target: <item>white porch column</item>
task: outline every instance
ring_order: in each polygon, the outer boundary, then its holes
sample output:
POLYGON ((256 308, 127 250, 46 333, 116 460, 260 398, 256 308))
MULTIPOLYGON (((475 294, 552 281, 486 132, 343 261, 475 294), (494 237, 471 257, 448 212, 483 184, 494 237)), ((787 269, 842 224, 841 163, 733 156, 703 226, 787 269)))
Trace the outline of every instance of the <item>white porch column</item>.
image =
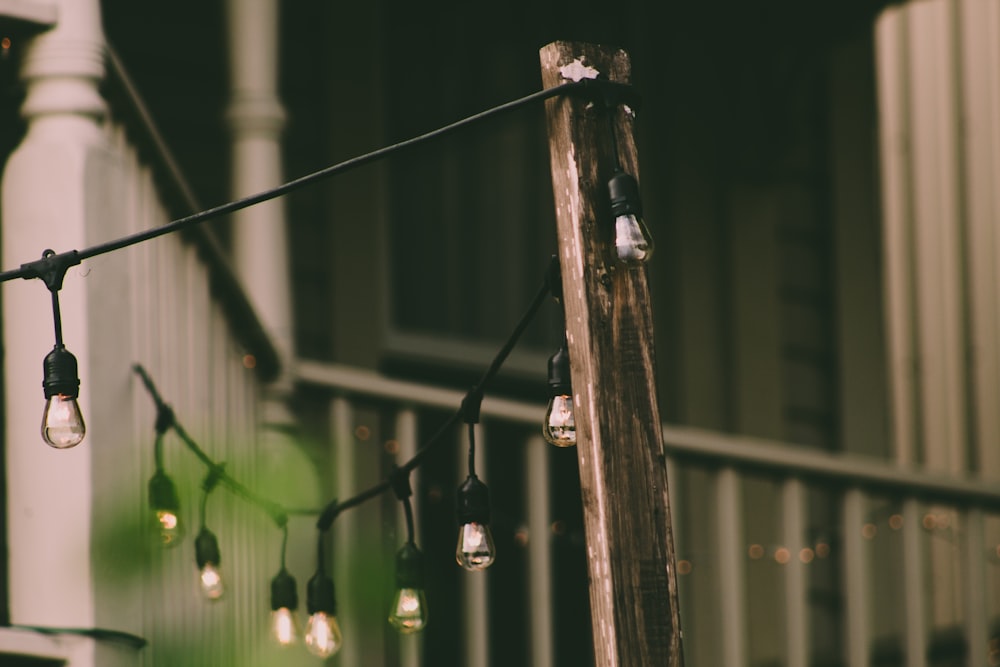
MULTIPOLYGON (((1000 479, 1000 414, 996 409, 1000 396, 1000 237, 997 226, 1000 198, 996 185, 1000 176, 1000 4, 992 0, 924 0, 890 8, 878 19, 875 33, 881 155, 887 332, 893 435, 897 461, 955 474, 969 472, 990 479, 1000 479)), ((970 609, 985 618, 987 601, 1000 591, 983 591, 980 599, 963 599, 962 568, 967 562, 984 561, 987 554, 961 554, 968 547, 924 535, 907 535, 908 555, 926 562, 922 575, 916 566, 918 590, 929 593, 923 617, 913 619, 909 629, 943 628, 965 622, 970 609)), ((969 644, 978 650, 986 641, 981 624, 967 624, 969 644)), ((953 527, 962 517, 950 508, 919 509, 943 517, 953 527)), ((911 642, 907 665, 925 664, 918 643, 911 642)), ((920 531, 920 517, 905 516, 904 530, 920 531)), ((980 525, 957 525, 957 531, 982 530, 980 525)), ((909 502, 910 513, 918 512, 918 502, 909 502)), ((944 522, 929 523, 933 532, 944 522)), ((979 544, 979 535, 966 544, 979 544)))
MULTIPOLYGON (((100 593, 96 574, 102 567, 102 556, 92 551, 95 522, 95 492, 102 478, 99 449, 120 444, 92 408, 117 397, 93 378, 95 336, 105 329, 94 321, 93 285, 80 278, 87 269, 76 267, 68 271, 60 299, 65 346, 77 356, 82 383, 79 401, 90 433, 76 449, 59 451, 45 445, 39 433, 44 400, 41 387, 42 360, 54 344, 51 298, 40 280, 7 282, 3 288, 5 436, 8 495, 10 613, 14 625, 84 628, 103 627, 137 633, 138 619, 128 622, 129 608, 119 608, 100 593)), ((104 74, 104 44, 99 0, 52 0, 58 18, 54 27, 16 48, 25 48, 22 75, 27 90, 22 110, 28 132, 6 165, 2 185, 2 266, 7 269, 40 257, 45 247, 61 252, 84 247, 107 228, 111 202, 104 187, 107 161, 102 123, 107 109, 97 87, 104 74)), ((72 666, 136 664, 135 652, 104 653, 99 642, 79 638, 52 643, 72 645, 72 666)), ((4 649, 19 650, 15 633, 5 633, 0 639, 4 649)))
MULTIPOLYGON (((278 96, 278 6, 276 0, 228 0, 231 73, 231 100, 227 115, 232 135, 232 184, 234 197, 241 197, 279 185, 283 180, 281 139, 285 122, 285 111, 278 96)), ((294 356, 293 329, 287 235, 284 200, 280 198, 236 212, 233 232, 235 263, 248 296, 277 348, 284 370, 275 388, 279 394, 288 390, 289 375, 287 366, 294 356)), ((269 417, 280 418, 280 413, 275 413, 269 417)))

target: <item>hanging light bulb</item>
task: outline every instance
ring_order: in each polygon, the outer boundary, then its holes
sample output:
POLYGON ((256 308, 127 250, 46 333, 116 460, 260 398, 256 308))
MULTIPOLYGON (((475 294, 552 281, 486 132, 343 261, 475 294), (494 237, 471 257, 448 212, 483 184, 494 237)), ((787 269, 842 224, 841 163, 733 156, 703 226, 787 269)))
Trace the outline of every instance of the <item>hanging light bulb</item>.
POLYGON ((182 528, 179 516, 180 503, 176 488, 170 477, 161 469, 157 469, 148 485, 149 505, 155 517, 155 524, 158 528, 161 541, 164 546, 174 546, 179 542, 182 535, 182 528))
POLYGON ((548 361, 548 382, 550 390, 550 396, 543 424, 543 436, 547 442, 560 447, 570 447, 576 445, 576 434, 572 391, 570 373, 570 362, 565 340, 561 347, 548 361))
POLYGON ((412 542, 407 542, 396 554, 396 592, 388 619, 390 624, 402 634, 411 634, 421 631, 427 624, 427 605, 423 580, 423 555, 412 542))
POLYGON ((85 435, 85 424, 77 401, 80 382, 77 375, 77 360, 63 345, 57 344, 44 359, 43 366, 44 377, 43 387, 46 404, 43 412, 41 430, 42 437, 52 448, 63 449, 74 447, 82 441, 85 435))
POLYGON ((456 561, 465 569, 471 571, 483 570, 492 564, 496 555, 492 534, 489 527, 490 513, 488 488, 474 474, 470 474, 459 489, 457 496, 457 517, 460 525, 456 553, 456 561))
POLYGON ((298 599, 295 579, 284 568, 274 577, 271 583, 271 636, 281 646, 287 646, 297 642, 300 630, 296 612, 298 599))
POLYGON ((654 251, 654 243, 642 217, 642 207, 636 179, 631 175, 617 170, 608 183, 612 213, 615 219, 614 237, 615 241, 615 255, 618 261, 628 266, 638 266, 648 261, 654 251))
POLYGON ((307 587, 307 608, 309 615, 305 636, 306 646, 310 653, 322 658, 328 657, 334 654, 341 648, 343 640, 336 616, 336 601, 333 581, 320 570, 309 581, 307 587))
POLYGON ((210 600, 217 600, 221 598, 224 592, 223 581, 219 570, 220 558, 220 553, 216 536, 206 528, 202 527, 195 541, 196 555, 196 560, 199 570, 199 581, 203 595, 210 600))

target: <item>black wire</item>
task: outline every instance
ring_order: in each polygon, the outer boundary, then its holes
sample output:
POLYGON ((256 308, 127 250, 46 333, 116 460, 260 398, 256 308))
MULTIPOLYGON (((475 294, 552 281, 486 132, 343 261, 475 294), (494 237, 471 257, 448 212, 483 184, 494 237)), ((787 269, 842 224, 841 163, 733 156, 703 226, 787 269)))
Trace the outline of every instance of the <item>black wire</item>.
POLYGON ((468 423, 468 472, 469 476, 476 477, 475 468, 475 423, 468 423))
MULTIPOLYGON (((549 294, 549 282, 544 280, 540 289, 507 340, 498 352, 476 386, 470 391, 467 397, 475 394, 481 399, 484 389, 493 379, 525 330, 549 294)), ((317 521, 317 528, 321 533, 329 529, 333 522, 339 514, 383 493, 392 486, 390 480, 386 479, 372 487, 342 502, 333 500, 325 507, 317 521)), ((411 459, 399 467, 407 472, 415 469, 442 438, 459 420, 465 412, 461 406, 428 440, 411 459)), ((474 462, 470 449, 470 473, 474 462)), ((552 262, 558 261, 553 257, 552 262)))
POLYGON ((282 527, 283 533, 280 562, 281 564, 281 571, 284 571, 286 567, 286 555, 289 533, 287 523, 282 527))
MULTIPOLYGON (((216 477, 213 483, 220 482, 226 485, 232 492, 255 505, 270 516, 277 526, 282 527, 287 523, 288 512, 280 505, 256 494, 226 472, 223 465, 213 460, 184 429, 173 416, 171 411, 170 426, 187 447, 211 472, 216 477)), ((170 410, 169 406, 164 402, 147 372, 140 364, 134 364, 133 369, 141 378, 146 389, 153 399, 158 410, 170 410)))
POLYGON ((51 294, 52 302, 55 337, 55 342, 56 346, 64 346, 63 338, 60 308, 58 294, 58 290, 52 290, 51 294))
POLYGON ((405 517, 407 533, 407 542, 414 545, 415 541, 414 518, 411 503, 409 497, 405 497, 402 501, 405 517))
MULTIPOLYGON (((93 257, 124 248, 146 241, 277 198, 320 180, 334 176, 386 157, 394 153, 446 135, 478 122, 531 104, 558 96, 582 92, 607 99, 609 95, 621 101, 633 94, 629 85, 609 81, 585 79, 542 90, 478 113, 431 131, 370 152, 305 175, 271 189, 213 207, 175 220, 155 228, 139 232, 81 250, 63 254, 72 254, 75 263, 93 257)), ((36 278, 38 262, 30 262, 17 269, 0 272, 0 282, 21 278, 36 278)))
POLYGON ((139 636, 126 632, 102 628, 56 627, 13 624, 2 626, 14 629, 30 631, 45 635, 73 635, 91 638, 96 640, 123 644, 135 649, 142 649, 148 644, 147 640, 139 636))

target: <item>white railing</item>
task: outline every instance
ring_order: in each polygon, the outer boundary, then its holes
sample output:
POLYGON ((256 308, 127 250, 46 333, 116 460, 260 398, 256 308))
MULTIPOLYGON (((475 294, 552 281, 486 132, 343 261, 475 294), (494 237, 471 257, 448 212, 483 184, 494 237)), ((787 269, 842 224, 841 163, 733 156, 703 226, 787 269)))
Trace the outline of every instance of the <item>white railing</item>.
MULTIPOLYGON (((962 654, 968 667, 995 664, 999 656, 990 653, 990 620, 1000 617, 1000 574, 996 570, 1000 486, 979 480, 941 476, 856 456, 835 455, 788 444, 665 425, 684 620, 687 665, 782 665, 838 664, 861 667, 877 664, 930 665, 942 651, 951 650, 949 666, 962 654), (947 543, 962 599, 946 600, 928 575, 928 559, 940 557, 934 546, 947 543), (932 609, 942 605, 958 605, 962 641, 950 646, 943 642, 957 628, 936 626, 932 609), (825 592, 827 603, 813 599, 825 592)), ((352 436, 356 410, 380 410, 394 426, 400 461, 414 452, 420 416, 424 410, 456 410, 463 393, 387 378, 368 371, 301 360, 295 374, 302 385, 328 390, 341 495, 360 489, 352 462, 366 457, 352 436)), ((544 406, 488 397, 482 405, 483 430, 488 439, 491 426, 502 422, 523 427, 523 450, 510 455, 524 456, 525 525, 530 537, 550 535, 549 482, 545 444, 537 434, 544 406)), ((559 662, 552 629, 559 602, 552 599, 552 559, 549 539, 529 539, 524 599, 531 601, 521 616, 531 617, 528 654, 531 665, 542 666, 559 662)), ((489 591, 480 578, 463 595, 464 647, 464 666, 488 666, 490 641, 502 641, 502 626, 486 622, 489 591)), ((352 556, 352 532, 369 519, 339 526, 337 560, 341 565, 339 580, 348 581, 357 556, 352 556)), ((347 594, 344 615, 354 612, 359 603, 347 594)), ((421 665, 414 648, 402 664, 421 665)), ((343 665, 361 664, 347 657, 343 665)))

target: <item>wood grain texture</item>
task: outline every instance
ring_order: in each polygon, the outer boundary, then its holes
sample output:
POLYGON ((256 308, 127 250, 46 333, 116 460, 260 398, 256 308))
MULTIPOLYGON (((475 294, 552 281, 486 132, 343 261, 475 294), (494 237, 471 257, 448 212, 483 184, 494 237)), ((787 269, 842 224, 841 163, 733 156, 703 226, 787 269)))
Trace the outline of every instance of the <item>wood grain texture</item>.
MULTIPOLYGON (((613 169, 610 130, 602 105, 575 98, 557 97, 546 103, 568 342, 571 358, 583 506, 586 528, 595 652, 597 667, 662 665, 683 666, 680 621, 665 460, 657 397, 651 304, 645 269, 622 269, 610 263, 611 216, 607 185, 613 169)), ((554 42, 540 51, 543 85, 546 89, 567 82, 561 69, 574 63, 595 69, 604 80, 630 82, 630 62, 627 53, 590 44, 554 42)), ((621 106, 614 112, 620 162, 624 170, 639 178, 633 131, 634 110, 621 106)))

